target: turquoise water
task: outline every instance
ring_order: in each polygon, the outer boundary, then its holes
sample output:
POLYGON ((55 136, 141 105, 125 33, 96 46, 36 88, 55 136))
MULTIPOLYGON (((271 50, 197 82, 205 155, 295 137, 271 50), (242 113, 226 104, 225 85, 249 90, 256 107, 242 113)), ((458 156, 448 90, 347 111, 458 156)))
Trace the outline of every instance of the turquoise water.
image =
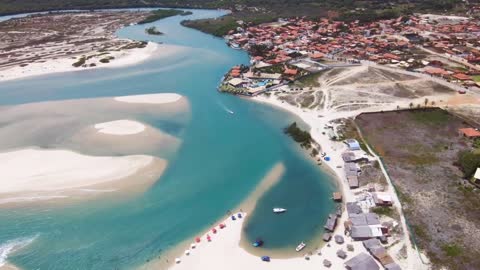
MULTIPOLYGON (((222 40, 181 26, 179 22, 187 17, 172 17, 152 24, 166 35, 152 37, 144 34, 144 29, 150 25, 127 27, 118 32, 121 37, 185 46, 185 51, 165 58, 153 59, 132 67, 58 74, 0 84, 0 104, 9 105, 41 101, 167 92, 176 92, 188 97, 191 105, 191 121, 180 131, 161 119, 141 119, 183 139, 180 150, 169 159, 169 167, 157 184, 140 197, 116 201, 102 200, 55 208, 38 207, 15 209, 0 209, 0 250, 5 243, 36 237, 30 245, 9 257, 9 261, 25 269, 130 269, 160 255, 176 243, 194 236, 224 215, 228 210, 233 209, 251 192, 267 172, 279 161, 285 164, 286 172, 282 180, 261 198, 245 231, 250 239, 261 235, 269 248, 283 248, 293 246, 315 234, 323 224, 333 205, 329 198, 333 187, 330 177, 320 171, 280 129, 296 119, 290 114, 234 96, 219 94, 216 88, 222 76, 232 65, 249 63, 246 53, 228 48, 222 40), (288 214, 280 217, 270 214, 273 206, 289 208, 288 214), (233 115, 226 110, 235 111, 233 115)), ((220 17, 221 11, 195 10, 191 18, 220 17)))

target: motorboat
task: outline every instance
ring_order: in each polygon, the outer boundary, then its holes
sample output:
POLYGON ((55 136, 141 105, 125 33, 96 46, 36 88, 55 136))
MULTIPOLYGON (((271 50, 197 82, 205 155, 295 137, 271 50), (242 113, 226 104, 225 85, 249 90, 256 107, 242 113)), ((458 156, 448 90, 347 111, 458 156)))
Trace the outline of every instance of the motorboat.
POLYGON ((273 208, 273 212, 276 213, 283 213, 287 211, 287 209, 281 208, 273 208))
POLYGON ((296 251, 298 252, 305 248, 306 244, 303 242, 302 242, 296 247, 296 251))
POLYGON ((264 241, 258 238, 256 240, 252 245, 255 247, 261 247, 264 243, 264 241))

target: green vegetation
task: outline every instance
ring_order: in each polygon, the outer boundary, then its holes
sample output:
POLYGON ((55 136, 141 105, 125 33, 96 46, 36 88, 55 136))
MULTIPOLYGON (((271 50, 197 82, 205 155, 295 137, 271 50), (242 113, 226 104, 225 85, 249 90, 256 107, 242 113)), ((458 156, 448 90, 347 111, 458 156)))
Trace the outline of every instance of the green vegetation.
POLYGON ((151 26, 153 27, 146 28, 145 31, 147 34, 152 35, 163 35, 163 33, 158 30, 155 26, 151 26))
POLYGON ((460 256, 463 252, 463 251, 462 247, 461 247, 456 244, 446 244, 442 246, 442 250, 446 253, 447 256, 451 257, 455 257, 460 256))
POLYGON ((473 77, 472 75, 472 79, 476 82, 479 82, 480 84, 480 75, 475 75, 473 77))
POLYGON ((231 9, 235 11, 243 11, 247 10, 251 12, 247 7, 256 7, 256 11, 268 8, 272 12, 278 13, 285 17, 287 13, 291 16, 318 16, 319 13, 334 9, 340 13, 345 13, 355 10, 359 11, 372 10, 378 10, 379 15, 385 16, 399 12, 438 11, 450 10, 461 11, 463 6, 463 0, 412 0, 408 1, 400 0, 392 0, 388 1, 380 0, 366 0, 362 1, 346 0, 339 1, 323 0, 285 0, 281 1, 275 0, 233 0, 229 1, 217 0, 152 0, 148 1, 136 0, 53 0, 46 1, 29 0, 17 0, 13 1, 3 1, 0 5, 0 14, 7 14, 25 12, 70 9, 82 9, 87 10, 94 9, 117 8, 156 7, 185 8, 224 8, 231 9))
POLYGON ((399 215, 395 209, 391 207, 375 207, 371 208, 371 210, 372 212, 377 214, 381 216, 386 216, 396 219, 400 216, 399 215))
POLYGON ((355 139, 359 142, 361 150, 362 149, 366 153, 370 155, 370 152, 365 141, 364 140, 360 135, 356 127, 355 123, 352 119, 348 119, 345 121, 345 125, 343 125, 340 131, 340 138, 337 139, 341 141, 348 139, 355 139))
POLYGON ((320 87, 320 83, 318 81, 320 77, 324 72, 325 71, 321 71, 319 72, 310 74, 302 77, 295 82, 298 83, 304 87, 320 87))
POLYGON ((238 21, 248 22, 249 25, 257 25, 263 23, 275 21, 280 16, 276 16, 271 14, 257 13, 249 13, 241 12, 239 13, 231 14, 215 19, 188 20, 182 22, 182 25, 199 30, 200 31, 220 37, 227 35, 229 31, 234 30, 241 25, 238 24, 238 21))
POLYGON ((309 132, 303 130, 298 127, 296 122, 294 122, 286 128, 285 127, 284 132, 294 139, 297 142, 303 147, 309 149, 313 140, 309 132))
POLYGON ((160 9, 158 10, 150 12, 152 13, 148 17, 137 23, 140 24, 144 24, 149 23, 172 16, 181 15, 185 13, 185 11, 173 9, 160 9))
POLYGON ((480 153, 476 151, 464 151, 459 153, 458 161, 458 165, 464 174, 465 179, 466 178, 471 178, 474 174, 477 168, 480 167, 480 153))
POLYGON ((418 238, 422 240, 429 241, 430 239, 430 237, 427 232, 424 226, 422 225, 412 225, 410 226, 413 231, 414 235, 418 238))
POLYGON ((432 109, 425 109, 423 110, 417 110, 413 111, 411 115, 413 119, 417 122, 427 125, 442 125, 446 124, 450 121, 451 117, 451 116, 448 112, 444 110, 432 109))
POLYGON ((73 67, 79 67, 84 65, 86 61, 86 59, 83 55, 78 61, 72 64, 73 67))
POLYGON ((475 138, 473 142, 472 146, 477 149, 480 149, 480 138, 475 138))
POLYGON ((231 30, 235 29, 239 26, 234 17, 229 16, 225 16, 215 20, 211 19, 191 20, 186 20, 182 22, 182 25, 199 30, 203 32, 211 34, 215 36, 221 37, 227 34, 231 30))
POLYGON ((120 50, 125 50, 139 48, 145 48, 148 44, 149 43, 145 41, 141 41, 139 42, 133 42, 124 46, 121 47, 120 50))

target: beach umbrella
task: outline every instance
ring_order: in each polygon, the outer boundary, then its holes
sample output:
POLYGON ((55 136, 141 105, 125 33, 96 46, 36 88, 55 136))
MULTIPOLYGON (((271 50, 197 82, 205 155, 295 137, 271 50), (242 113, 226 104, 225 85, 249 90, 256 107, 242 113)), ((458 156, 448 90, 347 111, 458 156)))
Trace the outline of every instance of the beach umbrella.
POLYGON ((218 231, 214 228, 212 228, 212 233, 216 234, 217 232, 218 231))
POLYGON ((201 241, 200 237, 196 237, 195 240, 195 242, 199 243, 201 241))
POLYGON ((207 239, 210 243, 211 239, 210 235, 208 235, 207 233, 207 239))
POLYGON ((181 262, 180 258, 176 258, 175 260, 175 264, 176 262, 177 264, 181 262))
POLYGON ((261 260, 266 262, 270 262, 270 257, 268 256, 263 256, 262 255, 261 260))
POLYGON ((220 230, 221 229, 222 229, 226 227, 226 225, 222 223, 219 225, 220 230))

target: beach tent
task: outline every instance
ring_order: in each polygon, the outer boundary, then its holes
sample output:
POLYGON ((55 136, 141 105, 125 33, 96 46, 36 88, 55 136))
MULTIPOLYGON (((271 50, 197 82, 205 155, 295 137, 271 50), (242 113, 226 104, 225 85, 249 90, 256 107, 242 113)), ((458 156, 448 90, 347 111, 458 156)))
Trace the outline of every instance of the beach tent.
POLYGON ((262 256, 261 259, 262 261, 269 262, 270 261, 270 257, 268 256, 262 256))

